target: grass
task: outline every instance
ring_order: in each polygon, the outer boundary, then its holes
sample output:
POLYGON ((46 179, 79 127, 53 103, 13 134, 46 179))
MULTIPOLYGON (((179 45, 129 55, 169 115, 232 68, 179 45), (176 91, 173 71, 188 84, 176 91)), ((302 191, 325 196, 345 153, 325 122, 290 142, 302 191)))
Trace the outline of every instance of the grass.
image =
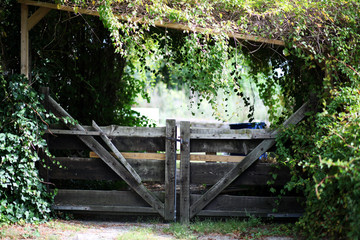
POLYGON ((166 234, 171 234, 178 239, 196 239, 200 236, 207 234, 222 235, 230 235, 238 239, 260 239, 268 236, 287 237, 291 237, 298 238, 298 235, 293 224, 264 223, 258 218, 250 217, 248 220, 228 219, 224 221, 204 220, 196 220, 188 225, 184 225, 177 223, 173 223, 167 228, 163 230, 166 234))
POLYGON ((151 228, 137 227, 136 227, 123 234, 120 235, 115 239, 120 240, 158 240, 159 238, 159 237, 156 232, 156 231, 151 228))
MULTIPOLYGON (((139 223, 134 223, 134 225, 127 223, 118 223, 122 226, 128 226, 124 232, 114 236, 118 240, 149 240, 168 239, 170 235, 178 239, 195 240, 202 236, 207 235, 211 238, 221 235, 227 235, 237 239, 262 239, 269 236, 275 237, 293 237, 295 240, 300 238, 293 224, 265 223, 258 218, 251 217, 247 220, 235 219, 228 219, 221 221, 196 219, 188 225, 183 225, 179 223, 172 223, 165 226, 157 217, 146 222, 146 226, 139 226, 139 223)), ((72 238, 76 234, 92 231, 100 226, 106 228, 107 224, 101 225, 84 224, 80 222, 74 221, 53 220, 46 223, 40 224, 20 224, 0 225, 0 239, 34 239, 59 240, 72 238)))
POLYGON ((41 224, 14 224, 0 225, 0 239, 40 239, 55 240, 64 239, 64 237, 73 235, 77 232, 81 231, 85 231, 88 227, 77 222, 73 222, 60 220, 52 220, 48 222, 41 224), (67 232, 66 236, 63 235, 67 232))

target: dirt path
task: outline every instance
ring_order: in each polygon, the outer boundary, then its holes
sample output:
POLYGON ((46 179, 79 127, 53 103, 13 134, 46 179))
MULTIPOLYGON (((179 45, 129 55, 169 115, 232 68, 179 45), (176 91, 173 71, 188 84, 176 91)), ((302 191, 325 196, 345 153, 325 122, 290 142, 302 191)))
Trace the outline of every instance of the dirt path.
MULTIPOLYGON (((29 224, 21 225, 0 226, 0 239, 19 239, 64 240, 168 240, 172 239, 207 240, 230 240, 245 239, 232 234, 228 234, 224 235, 220 234, 209 234, 197 233, 193 231, 181 232, 180 238, 174 231, 170 234, 169 229, 174 225, 163 223, 112 222, 102 221, 72 221, 52 220, 50 222, 38 225, 33 225, 29 224)), ((294 240, 294 238, 284 237, 272 237, 267 236, 259 238, 265 240, 294 240)), ((248 235, 246 239, 260 239, 255 236, 248 235)))

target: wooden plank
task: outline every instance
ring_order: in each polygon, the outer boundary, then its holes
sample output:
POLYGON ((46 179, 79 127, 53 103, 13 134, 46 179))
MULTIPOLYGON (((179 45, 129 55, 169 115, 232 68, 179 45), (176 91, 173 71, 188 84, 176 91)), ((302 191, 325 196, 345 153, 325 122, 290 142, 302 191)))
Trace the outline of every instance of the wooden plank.
MULTIPOLYGON (((109 126, 101 127, 99 128, 109 137, 154 137, 165 137, 165 128, 163 127, 154 128, 144 127, 124 127, 111 125, 113 126, 109 126)), ((74 130, 54 129, 50 129, 45 132, 49 133, 61 135, 77 135, 96 136, 100 136, 100 133, 87 126, 83 126, 86 131, 74 130)))
MULTIPOLYGON (((139 184, 127 170, 100 144, 91 136, 78 136, 88 147, 98 154, 105 163, 115 172, 132 188, 146 201, 155 209, 158 211, 161 216, 164 216, 164 204, 149 191, 147 189, 143 184, 139 184)), ((49 102, 57 111, 61 116, 66 117, 73 119, 58 103, 49 96, 49 102)), ((81 125, 77 124, 72 126, 79 130, 84 131, 85 129, 81 125)))
POLYGON ((193 139, 240 139, 244 140, 259 139, 265 139, 276 138, 276 135, 272 134, 272 133, 265 129, 241 129, 237 130, 227 129, 222 129, 200 128, 191 128, 191 133, 190 138, 193 139))
POLYGON ((181 148, 180 174, 181 178, 180 185, 180 222, 184 224, 188 224, 190 219, 189 215, 190 203, 190 122, 186 121, 186 122, 180 122, 181 148))
MULTIPOLYGON (((120 152, 127 151, 147 151, 152 152, 161 151, 165 151, 165 137, 159 138, 151 138, 129 137, 116 137, 112 138, 112 142, 120 152)), ((88 147, 74 135, 59 135, 55 136, 50 134, 46 134, 49 136, 49 140, 48 145, 50 149, 57 150, 88 150, 88 147)), ((100 137, 95 137, 95 139, 100 139, 100 137)))
POLYGON ((99 127, 93 119, 92 124, 92 126, 102 134, 100 136, 102 139, 107 145, 117 158, 124 166, 138 183, 141 183, 141 179, 140 177, 127 161, 114 145, 113 145, 111 141, 99 127))
MULTIPOLYGON (((60 163, 64 168, 59 168, 55 165, 51 165, 51 170, 49 174, 50 179, 74 179, 97 180, 118 180, 119 176, 112 171, 102 160, 91 158, 58 157, 53 160, 60 163)), ((241 185, 254 186, 266 186, 268 181, 273 179, 269 172, 277 174, 277 178, 274 184, 277 185, 283 185, 290 179, 290 175, 288 169, 278 169, 271 167, 271 164, 263 163, 258 163, 248 169, 235 180, 230 186, 233 187, 241 185)), ((191 165, 190 179, 192 184, 204 184, 213 185, 224 175, 233 168, 234 163, 216 163, 212 164, 193 162, 191 165)), ((145 181, 158 182, 163 183, 165 178, 165 163, 157 160, 146 160, 128 159, 129 164, 134 168, 144 182, 145 181)))
MULTIPOLYGON (((187 31, 194 32, 199 32, 207 34, 211 33, 212 34, 218 34, 221 32, 216 32, 206 28, 196 27, 189 27, 188 25, 180 23, 172 23, 160 21, 156 21, 151 23, 158 27, 169 28, 177 30, 187 31)), ((241 40, 245 40, 269 44, 274 45, 285 46, 284 41, 275 39, 269 39, 258 36, 247 35, 236 33, 226 33, 231 38, 235 38, 241 40)), ((54 4, 29 0, 18 0, 19 3, 23 3, 34 6, 43 7, 59 10, 67 11, 71 12, 75 12, 74 8, 67 6, 54 4)), ((130 18, 126 15, 116 14, 115 15, 118 19, 124 21, 130 21, 135 22, 140 24, 148 22, 142 17, 136 17, 130 18)), ((78 13, 96 16, 99 16, 99 13, 95 10, 84 9, 80 7, 76 9, 78 13)))
POLYGON ((191 139, 190 146, 191 152, 219 152, 234 153, 239 154, 246 155, 256 147, 257 145, 261 143, 260 139, 247 140, 231 139, 191 139))
MULTIPOLYGON (((277 168, 268 163, 255 163, 246 170, 236 179, 228 187, 247 186, 268 186, 267 182, 273 180, 272 174, 276 174, 277 176, 273 186, 279 186, 283 185, 289 181, 291 176, 289 170, 285 168, 277 168)), ((213 185, 218 181, 228 172, 235 166, 235 163, 217 163, 209 164, 205 163, 191 162, 191 170, 190 174, 191 184, 202 184, 213 185)))
POLYGON ((175 210, 176 202, 176 180, 175 182, 176 174, 176 143, 175 139, 177 138, 176 122, 173 118, 172 120, 166 120, 166 149, 165 172, 165 200, 164 204, 165 208, 164 213, 164 220, 176 220, 176 208, 175 210))
MULTIPOLYGON (((143 153, 125 152, 121 152, 121 153, 126 159, 130 159, 147 160, 149 159, 154 160, 165 160, 166 158, 166 154, 164 153, 143 153)), ((99 158, 99 157, 96 153, 92 152, 90 152, 89 157, 92 158, 99 158)))
MULTIPOLYGON (((275 144, 275 140, 265 140, 255 148, 250 154, 246 156, 244 160, 236 165, 226 174, 214 185, 193 204, 190 208, 190 219, 198 213, 207 205, 221 192, 228 186, 243 172, 251 165, 265 152, 269 149, 275 144)), ((301 106, 288 120, 283 123, 283 127, 287 127, 292 124, 296 124, 301 121, 304 117, 309 108, 309 103, 307 102, 301 106)))
POLYGON ((20 73, 24 75, 25 75, 26 78, 29 78, 29 44, 28 17, 28 6, 25 4, 21 4, 21 44, 20 49, 21 47, 20 53, 21 57, 20 66, 20 73))
POLYGON ((244 156, 239 156, 221 155, 202 155, 190 154, 190 161, 197 161, 216 162, 240 162, 246 157, 244 156))
MULTIPOLYGON (((304 211, 302 206, 301 206, 304 202, 304 198, 296 197, 291 197, 283 196, 280 200, 279 197, 259 196, 245 196, 223 195, 218 195, 213 201, 206 206, 203 210, 222 211, 226 212, 237 211, 246 211, 262 213, 274 213, 274 209, 276 209, 278 213, 298 213, 304 211)), ((202 197, 201 195, 195 194, 191 194, 191 202, 195 202, 202 197)))
MULTIPOLYGON (((59 163, 64 168, 60 168, 56 165, 50 165, 51 169, 49 173, 49 178, 54 180, 59 179, 68 179, 91 180, 117 180, 122 179, 100 159, 88 158, 60 157, 58 157, 52 160, 59 163)), ((151 160, 145 161, 133 159, 128 159, 129 164, 134 168, 144 182, 148 181, 151 182, 164 183, 165 173, 165 167, 164 163, 156 160, 151 160)))
POLYGON ((29 31, 44 17, 52 10, 49 8, 40 7, 37 11, 30 16, 30 18, 28 18, 28 31, 29 31))
MULTIPOLYGON (((238 162, 242 161, 245 157, 246 156, 241 156, 219 155, 203 155, 191 154, 190 157, 190 161, 197 161, 218 162, 238 162)), ((166 156, 166 154, 160 153, 141 153, 125 152, 121 152, 121 153, 126 159, 130 159, 149 160, 149 159, 156 160, 165 160, 166 156)), ((96 153, 92 152, 90 152, 89 157, 92 158, 99 158, 99 157, 96 153)), ((180 160, 181 156, 180 154, 176 154, 177 161, 178 160, 180 160)))
POLYGON ((156 214, 157 212, 151 207, 143 207, 115 206, 110 206, 92 205, 94 206, 88 205, 78 205, 80 206, 72 205, 52 205, 52 209, 54 210, 61 211, 84 211, 93 212, 114 213, 121 213, 142 214, 156 214))
POLYGON ((233 211, 213 210, 201 210, 197 215, 197 216, 208 217, 247 217, 252 216, 266 218, 298 218, 302 216, 303 214, 302 212, 296 213, 274 213, 255 211, 248 211, 250 210, 239 211, 233 210, 233 211))
MULTIPOLYGON (((60 189, 59 189, 54 199, 54 203, 57 205, 97 205, 112 206, 145 207, 150 207, 150 205, 136 193, 132 191, 122 191, 86 190, 60 189)), ((163 198, 160 194, 156 197, 163 198)))

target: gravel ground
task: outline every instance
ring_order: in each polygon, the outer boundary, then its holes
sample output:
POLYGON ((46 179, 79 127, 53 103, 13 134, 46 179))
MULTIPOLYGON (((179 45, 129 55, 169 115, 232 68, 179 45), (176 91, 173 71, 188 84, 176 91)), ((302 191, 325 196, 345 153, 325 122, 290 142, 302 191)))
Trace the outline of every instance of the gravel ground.
MULTIPOLYGON (((167 235, 161 232, 161 229, 169 227, 169 224, 165 224, 159 223, 155 224, 135 223, 126 223, 104 222, 97 222, 83 221, 82 224, 89 227, 85 232, 75 233, 77 234, 70 239, 77 240, 110 240, 119 238, 123 235, 137 228, 147 228, 154 229, 160 231, 154 231, 149 238, 154 239, 164 240, 171 239, 177 239, 171 235, 167 235)), ((210 234, 199 236, 198 235, 197 239, 202 240, 235 240, 239 239, 228 235, 210 234)), ((293 238, 285 237, 267 237, 262 240, 293 240, 293 238)))
MULTIPOLYGON (((29 224, 21 225, 16 225, 0 226, 0 239, 5 240, 10 239, 63 240, 129 240, 161 240, 176 239, 173 235, 164 233, 163 230, 168 228, 172 225, 164 223, 149 223, 127 222, 92 221, 71 221, 55 220, 44 224, 36 225, 29 224)), ((192 236, 185 237, 185 239, 216 240, 233 240, 240 239, 235 236, 237 235, 205 234, 192 232, 192 236)), ((294 240, 293 238, 285 237, 265 237, 261 240, 294 240)))

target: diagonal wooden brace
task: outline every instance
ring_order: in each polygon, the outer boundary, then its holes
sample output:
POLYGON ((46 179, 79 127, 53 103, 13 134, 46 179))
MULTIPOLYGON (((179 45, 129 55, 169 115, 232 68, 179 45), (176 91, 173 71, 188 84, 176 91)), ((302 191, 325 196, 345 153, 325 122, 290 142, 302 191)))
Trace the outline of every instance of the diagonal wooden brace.
POLYGON ((92 121, 92 125, 96 130, 100 132, 100 136, 103 140, 113 152, 115 155, 129 172, 133 175, 134 179, 139 183, 141 183, 141 179, 139 175, 137 173, 127 161, 119 151, 114 145, 108 137, 101 129, 96 123, 95 121, 92 121))
MULTIPOLYGON (((164 218, 164 204, 151 192, 140 182, 140 184, 129 171, 117 160, 92 136, 77 136, 81 140, 93 151, 118 175, 137 193, 151 206, 164 218)), ((75 120, 53 99, 49 95, 48 100, 50 104, 61 116, 70 118, 71 120, 75 120)), ((78 130, 85 131, 85 130, 80 124, 76 124, 72 126, 78 130)))
MULTIPOLYGON (((224 190, 228 186, 237 178, 249 167, 264 153, 270 149, 275 143, 275 139, 263 140, 254 150, 253 150, 240 162, 236 165, 223 177, 204 194, 195 202, 191 205, 189 214, 190 218, 194 217, 197 214, 224 190)), ((283 127, 287 127, 290 125, 294 125, 301 121, 305 117, 305 113, 309 110, 309 102, 306 102, 291 116, 283 123, 283 127)), ((279 130, 275 130, 272 134, 277 134, 279 130)))

